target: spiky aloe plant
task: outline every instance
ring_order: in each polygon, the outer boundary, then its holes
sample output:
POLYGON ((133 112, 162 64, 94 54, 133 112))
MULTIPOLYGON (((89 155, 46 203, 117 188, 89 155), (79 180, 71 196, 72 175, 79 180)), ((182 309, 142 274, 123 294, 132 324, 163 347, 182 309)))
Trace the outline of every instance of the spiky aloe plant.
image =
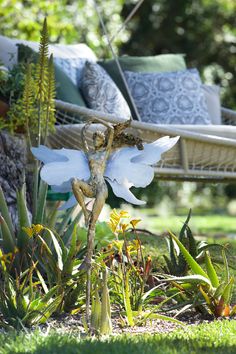
POLYGON ((47 94, 48 90, 48 59, 49 55, 48 46, 48 38, 47 21, 45 17, 42 29, 39 50, 39 59, 36 65, 36 97, 38 108, 38 123, 36 141, 37 147, 41 142, 41 138, 42 130, 41 132, 42 121, 43 107, 46 101, 47 94))
POLYGON ((222 256, 224 264, 224 268, 223 277, 220 279, 212 262, 209 251, 205 251, 205 269, 197 263, 186 248, 176 236, 171 233, 170 235, 177 244, 190 269, 193 274, 180 277, 173 277, 165 279, 165 281, 175 284, 179 284, 178 291, 180 290, 186 293, 190 305, 193 305, 197 308, 206 307, 210 313, 217 317, 222 316, 229 316, 236 313, 236 306, 230 307, 234 282, 234 277, 230 276, 227 258, 226 257, 224 248, 222 248, 222 256), (202 295, 204 301, 200 300, 200 295, 202 295))
MULTIPOLYGON (((48 128, 55 124, 55 119, 54 110, 55 87, 55 83, 53 65, 53 57, 51 56, 49 60, 48 43, 48 37, 47 22, 45 18, 41 33, 41 37, 39 51, 39 57, 38 62, 36 65, 36 72, 35 76, 36 88, 35 97, 38 114, 37 112, 37 122, 36 146, 39 146, 41 142, 41 137, 44 133, 44 143, 46 140, 48 132, 48 128)), ((42 213, 37 210, 38 191, 39 179, 39 165, 37 160, 34 161, 34 178, 33 201, 33 222, 40 222, 40 218, 42 217, 42 213)), ((41 181, 42 184, 41 189, 45 199, 46 199, 47 189, 47 185, 41 181)))
POLYGON ((25 82, 22 100, 23 116, 23 118, 25 122, 26 134, 27 138, 27 142, 30 147, 32 146, 30 129, 32 124, 32 120, 31 118, 33 115, 35 111, 34 102, 34 83, 32 75, 33 67, 32 69, 32 64, 28 64, 27 67, 25 78, 25 82))
MULTIPOLYGON (((169 257, 163 255, 166 263, 166 267, 164 269, 166 273, 178 276, 187 274, 188 268, 188 264, 183 256, 183 254, 176 249, 176 243, 171 236, 167 239, 169 251, 169 257)), ((191 209, 190 209, 187 217, 182 227, 178 238, 181 243, 187 248, 194 259, 196 258, 197 254, 197 243, 193 236, 193 235, 189 226, 189 222, 191 217, 191 209)))
POLYGON ((49 130, 53 130, 55 122, 55 106, 54 102, 55 94, 55 82, 54 78, 55 76, 54 72, 53 55, 51 54, 49 59, 48 66, 48 77, 46 94, 45 105, 45 116, 44 133, 43 137, 44 143, 45 144, 49 130))
MULTIPOLYGON (((14 285, 18 276, 28 271, 32 264, 38 264, 34 268, 34 281, 38 281, 42 288, 46 294, 57 285, 57 295, 60 296, 59 310, 63 310, 71 312, 81 306, 81 298, 84 299, 84 281, 78 281, 82 275, 78 269, 86 250, 80 248, 78 241, 78 235, 76 227, 81 215, 79 213, 73 220, 72 210, 68 211, 57 223, 56 227, 51 224, 53 231, 48 227, 40 224, 32 225, 28 212, 26 204, 25 192, 24 188, 17 193, 17 203, 19 224, 17 230, 14 229, 12 222, 1 187, 0 188, 0 266, 2 261, 10 256, 11 262, 6 261, 6 276, 3 280, 2 287, 11 278, 14 285), (57 233, 56 229, 61 233, 57 233)), ((1 296, 0 298, 0 308, 1 306, 1 296)), ((46 216, 45 223, 48 219, 46 216)))

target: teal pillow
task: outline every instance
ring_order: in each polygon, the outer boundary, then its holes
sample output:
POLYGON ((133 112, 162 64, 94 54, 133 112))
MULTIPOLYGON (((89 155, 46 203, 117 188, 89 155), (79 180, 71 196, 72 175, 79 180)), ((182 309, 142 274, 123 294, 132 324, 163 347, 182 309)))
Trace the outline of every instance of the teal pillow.
MULTIPOLYGON (((180 71, 186 69, 186 65, 183 54, 161 54, 156 56, 138 57, 124 56, 118 58, 121 67, 123 71, 140 72, 163 72, 180 71)), ((104 60, 98 62, 107 72, 118 86, 129 105, 131 109, 133 117, 137 118, 133 108, 126 89, 122 79, 119 72, 117 65, 114 59, 110 60, 104 60)))
POLYGON ((60 100, 74 104, 79 106, 86 107, 85 101, 84 100, 79 90, 69 77, 64 73, 64 71, 54 64, 55 75, 56 85, 56 98, 60 100))
MULTIPOLYGON (((68 76, 58 66, 54 64, 55 77, 56 85, 56 98, 63 101, 84 107, 86 107, 85 101, 84 101, 82 96, 76 86, 68 76)), ((18 44, 18 62, 25 62, 29 61, 34 63, 37 62, 38 57, 38 53, 34 52, 31 48, 22 44, 18 44)))

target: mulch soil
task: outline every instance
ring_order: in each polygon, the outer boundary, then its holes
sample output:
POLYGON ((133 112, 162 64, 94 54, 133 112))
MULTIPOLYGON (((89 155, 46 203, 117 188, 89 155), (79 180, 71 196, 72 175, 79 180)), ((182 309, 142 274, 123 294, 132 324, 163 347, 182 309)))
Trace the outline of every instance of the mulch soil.
MULTIPOLYGON (((144 334, 167 333, 183 326, 177 324, 173 322, 162 320, 157 319, 153 320, 148 320, 140 325, 137 325, 133 327, 122 326, 122 320, 118 317, 114 317, 112 320, 112 328, 113 326, 112 335, 127 334, 144 334)), ((86 333, 82 321, 81 314, 75 315, 62 315, 56 318, 51 318, 48 322, 46 326, 42 326, 44 330, 53 329, 60 333, 78 333, 78 332, 82 335, 86 335, 86 333)), ((214 320, 214 317, 210 315, 204 316, 200 314, 193 311, 189 311, 177 317, 179 321, 183 322, 183 325, 197 325, 201 323, 206 323, 214 320)))

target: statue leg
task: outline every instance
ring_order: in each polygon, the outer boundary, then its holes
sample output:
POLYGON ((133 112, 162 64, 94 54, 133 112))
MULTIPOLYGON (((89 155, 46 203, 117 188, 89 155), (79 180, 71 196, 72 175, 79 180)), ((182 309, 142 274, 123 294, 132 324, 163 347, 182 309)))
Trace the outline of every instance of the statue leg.
MULTIPOLYGON (((81 264, 81 269, 86 269, 87 271, 86 297, 86 318, 88 325, 90 322, 90 309, 91 287, 91 265, 94 248, 95 230, 96 223, 104 205, 108 194, 106 185, 104 186, 97 186, 98 190, 90 217, 88 230, 87 237, 87 253, 84 261, 82 265, 81 264)), ((90 325, 90 329, 92 332, 92 329, 90 325)))
POLYGON ((83 181, 75 179, 73 179, 72 184, 72 189, 76 199, 81 207, 84 214, 85 220, 85 224, 88 225, 90 214, 90 213, 86 207, 84 199, 84 196, 91 198, 95 197, 95 194, 93 188, 87 183, 83 181))
POLYGON ((94 247, 95 229, 96 223, 104 205, 107 197, 107 191, 102 188, 101 188, 99 192, 97 193, 91 213, 89 222, 87 238, 87 254, 84 263, 85 268, 87 268, 91 267, 91 261, 93 253, 94 247))
POLYGON ((104 205, 108 195, 107 188, 106 186, 106 188, 102 188, 97 192, 94 204, 92 209, 91 216, 89 224, 89 226, 91 229, 95 229, 95 227, 96 223, 104 205))

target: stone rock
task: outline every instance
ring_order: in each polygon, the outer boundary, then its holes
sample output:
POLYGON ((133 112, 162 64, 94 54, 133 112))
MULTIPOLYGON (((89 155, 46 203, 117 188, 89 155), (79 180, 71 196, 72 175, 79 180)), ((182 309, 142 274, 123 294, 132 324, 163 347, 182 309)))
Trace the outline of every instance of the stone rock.
POLYGON ((14 136, 2 131, 0 134, 0 184, 3 190, 13 222, 15 228, 17 228, 18 220, 17 210, 16 191, 20 189, 25 181, 26 154, 27 152, 25 140, 23 138, 14 136))

